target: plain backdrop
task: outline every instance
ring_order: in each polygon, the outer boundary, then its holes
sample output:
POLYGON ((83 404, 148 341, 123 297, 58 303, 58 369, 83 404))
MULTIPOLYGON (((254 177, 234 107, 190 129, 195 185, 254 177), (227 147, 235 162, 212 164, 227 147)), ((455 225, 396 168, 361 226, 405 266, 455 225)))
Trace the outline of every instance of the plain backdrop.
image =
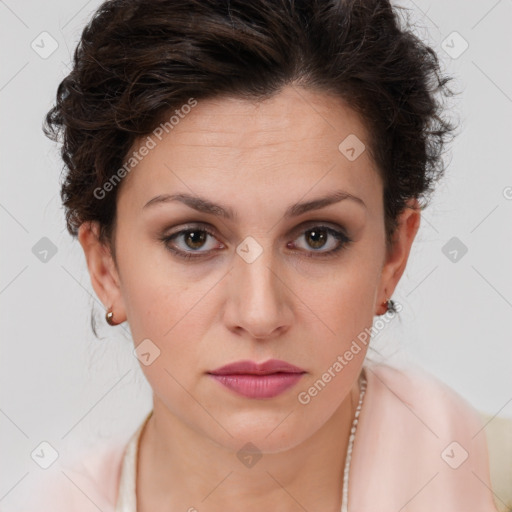
MULTIPOLYGON (((111 328, 103 322, 103 310, 92 289, 81 248, 65 231, 58 185, 62 167, 57 147, 42 135, 42 118, 53 103, 58 84, 69 71, 69 63, 82 28, 100 2, 96 0, 51 0, 46 2, 5 0, 0 2, 2 54, 0 67, 1 147, 0 215, 2 250, 0 272, 1 358, 0 417, 2 461, 0 473, 0 507, 7 511, 41 470, 30 455, 45 440, 59 452, 69 443, 92 442, 131 434, 151 406, 151 393, 133 353, 128 326, 111 328), (90 309, 95 306, 101 339, 96 339, 90 328, 90 309), (42 262, 41 247, 49 250, 42 262)), ((437 51, 445 72, 457 78, 452 87, 462 92, 447 107, 460 122, 458 135, 446 155, 448 171, 423 219, 407 268, 394 297, 403 305, 402 313, 373 340, 384 361, 419 365, 449 385, 482 412, 512 418, 512 342, 510 322, 512 317, 512 87, 510 23, 512 19, 512 0, 450 0, 438 1, 418 0, 399 4, 412 9, 415 31, 437 51)))

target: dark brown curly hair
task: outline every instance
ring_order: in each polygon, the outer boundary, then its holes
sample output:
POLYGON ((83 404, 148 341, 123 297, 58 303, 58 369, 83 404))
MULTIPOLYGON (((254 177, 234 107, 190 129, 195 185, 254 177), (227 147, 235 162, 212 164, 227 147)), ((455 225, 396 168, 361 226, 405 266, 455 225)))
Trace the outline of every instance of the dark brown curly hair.
POLYGON ((410 198, 425 199, 425 208, 436 180, 444 173, 443 148, 454 127, 443 115, 443 97, 455 94, 445 85, 453 78, 442 76, 436 53, 408 29, 401 26, 402 7, 392 7, 388 0, 109 0, 102 4, 84 29, 74 54, 73 69, 58 86, 55 106, 47 113, 43 129, 46 135, 56 141, 62 140, 61 154, 67 170, 61 190, 68 232, 75 237, 82 222, 99 220, 101 240, 109 243, 115 258, 112 236, 115 228, 116 197, 119 187, 113 187, 106 199, 98 199, 94 191, 103 186, 123 164, 128 152, 137 138, 150 134, 165 118, 192 98, 199 100, 223 94, 257 101, 272 96, 288 84, 337 95, 360 115, 370 134, 369 152, 383 178, 386 239, 390 243, 399 215, 410 198))

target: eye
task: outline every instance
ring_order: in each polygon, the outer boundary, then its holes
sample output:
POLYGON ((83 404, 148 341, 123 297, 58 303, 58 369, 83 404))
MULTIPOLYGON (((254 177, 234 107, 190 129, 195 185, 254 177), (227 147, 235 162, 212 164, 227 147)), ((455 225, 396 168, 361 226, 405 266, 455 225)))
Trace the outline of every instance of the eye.
MULTIPOLYGON (((304 239, 307 246, 303 249, 310 254, 306 254, 307 257, 327 257, 339 251, 352 241, 342 232, 326 226, 319 225, 310 227, 296 240, 304 239), (310 250, 312 247, 313 251, 310 250)), ((286 246, 293 249, 290 245, 295 247, 296 245, 291 243, 286 246)))
MULTIPOLYGON (((190 228, 184 229, 171 235, 163 237, 161 240, 165 244, 166 248, 178 256, 187 259, 204 256, 203 255, 215 249, 215 244, 207 245, 208 237, 215 238, 214 234, 203 227, 192 227, 190 228), (195 252, 198 255, 191 254, 195 252), (176 241, 181 242, 183 243, 176 243, 176 241), (198 250, 206 248, 206 250, 198 250)), ((224 247, 221 243, 219 249, 224 247)))
MULTIPOLYGON (((166 248, 178 257, 186 259, 200 258, 205 256, 217 249, 221 249, 226 247, 221 243, 216 244, 212 242, 208 245, 209 238, 215 239, 215 235, 208 229, 204 226, 197 226, 183 229, 175 233, 161 237, 160 239, 164 244, 166 248)), ((302 248, 300 252, 304 252, 306 257, 328 257, 339 251, 352 241, 345 233, 327 226, 319 225, 315 225, 303 230, 301 236, 295 240, 304 239, 307 246, 302 248)), ((293 249, 298 246, 293 242, 288 242, 287 247, 293 249)))

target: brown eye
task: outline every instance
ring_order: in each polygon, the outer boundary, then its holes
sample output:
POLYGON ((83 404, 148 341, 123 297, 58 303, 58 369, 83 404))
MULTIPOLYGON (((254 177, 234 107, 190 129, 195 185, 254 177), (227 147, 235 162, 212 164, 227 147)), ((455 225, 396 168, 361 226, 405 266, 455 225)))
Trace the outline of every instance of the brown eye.
POLYGON ((319 229, 315 228, 306 231, 306 239, 308 244, 313 248, 317 249, 323 247, 326 243, 329 235, 324 227, 319 229))
POLYGON ((288 247, 293 246, 293 248, 300 247, 307 257, 328 257, 339 251, 352 241, 342 232, 326 226, 314 226, 302 232, 303 234, 295 240, 304 240, 306 244, 298 244, 294 242, 288 245, 288 247), (325 248, 327 250, 320 250, 325 248))
MULTIPOLYGON (((184 229, 168 236, 164 236, 160 238, 164 244, 165 248, 177 256, 186 259, 198 258, 211 256, 215 249, 223 249, 224 245, 219 242, 215 244, 216 238, 214 234, 207 229, 201 227, 184 229)), ((301 236, 295 240, 304 239, 305 243, 303 247, 295 241, 287 244, 288 248, 298 248, 308 257, 328 257, 339 251, 352 241, 341 231, 325 226, 314 226, 302 232, 301 236)))
POLYGON ((208 234, 204 231, 198 230, 190 231, 184 232, 185 233, 184 237, 184 241, 187 246, 192 249, 197 249, 201 248, 207 238, 208 234))
POLYGON ((207 229, 201 227, 184 229, 173 234, 161 237, 161 240, 164 244, 165 248, 180 257, 187 259, 207 256, 215 249, 222 249, 224 246, 219 242, 215 243, 216 241, 215 235, 207 229))

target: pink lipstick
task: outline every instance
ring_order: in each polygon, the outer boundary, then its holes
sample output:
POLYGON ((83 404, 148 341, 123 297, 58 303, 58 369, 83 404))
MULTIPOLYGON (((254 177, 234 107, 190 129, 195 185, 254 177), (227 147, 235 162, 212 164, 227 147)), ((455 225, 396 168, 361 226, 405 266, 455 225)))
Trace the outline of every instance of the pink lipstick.
POLYGON ((262 363, 258 363, 248 360, 240 361, 223 366, 208 373, 213 378, 226 387, 235 392, 243 396, 256 399, 269 398, 275 397, 296 384, 306 372, 303 369, 280 360, 272 359, 262 363))

